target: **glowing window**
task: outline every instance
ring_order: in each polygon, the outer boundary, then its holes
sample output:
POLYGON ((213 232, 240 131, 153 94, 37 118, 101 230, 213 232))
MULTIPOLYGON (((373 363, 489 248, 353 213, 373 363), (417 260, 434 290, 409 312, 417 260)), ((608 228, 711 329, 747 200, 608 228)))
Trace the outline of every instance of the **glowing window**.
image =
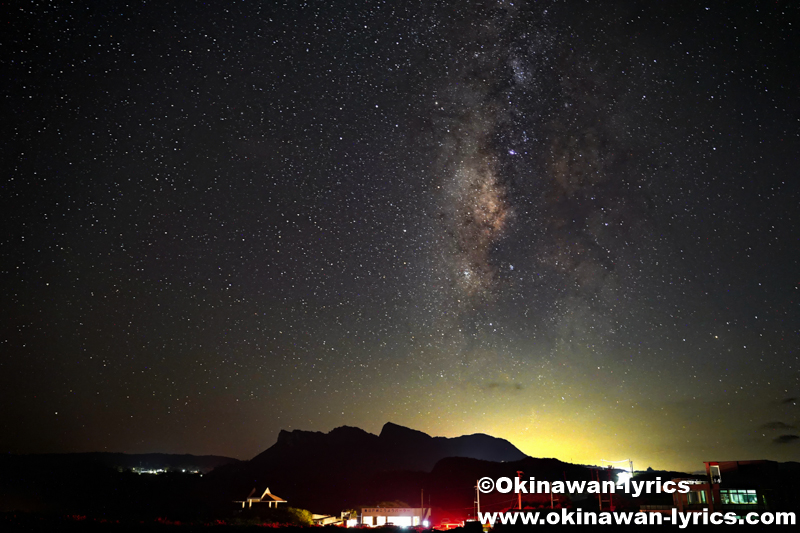
POLYGON ((720 490, 720 495, 721 503, 726 504, 751 505, 757 505, 757 495, 756 490, 734 489, 720 490))
POLYGON ((395 516, 393 517, 388 517, 388 523, 392 525, 403 527, 410 527, 412 524, 412 518, 409 516, 395 516))

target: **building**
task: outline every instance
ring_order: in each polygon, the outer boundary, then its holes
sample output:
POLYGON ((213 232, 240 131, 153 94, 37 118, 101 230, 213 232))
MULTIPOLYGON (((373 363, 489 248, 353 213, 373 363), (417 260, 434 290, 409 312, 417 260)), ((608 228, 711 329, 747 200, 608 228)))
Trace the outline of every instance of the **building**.
POLYGON ((247 498, 243 501, 236 501, 233 503, 241 503, 243 510, 245 507, 250 508, 255 504, 266 504, 270 508, 274 507, 277 508, 279 503, 286 503, 286 500, 275 495, 270 492, 268 487, 260 497, 256 497, 256 489, 253 488, 247 498))
POLYGON ((314 525, 320 526, 335 525, 340 526, 346 523, 344 516, 345 513, 342 513, 342 516, 337 517, 332 515, 312 513, 312 520, 314 525))
POLYGON ((705 462, 706 472, 713 495, 714 510, 723 511, 735 511, 739 514, 754 511, 774 510, 774 502, 768 502, 768 494, 772 496, 774 480, 780 477, 778 470, 778 463, 762 460, 753 461, 715 461, 705 462))
MULTIPOLYGON (((707 509, 711 512, 716 511, 714 504, 715 500, 713 496, 714 492, 713 485, 706 480, 677 478, 672 480, 676 484, 681 482, 689 486, 690 491, 684 494, 677 491, 672 494, 673 506, 680 512, 707 509)), ((720 504, 717 499, 717 506, 720 504)))
POLYGON ((743 516, 750 512, 758 512, 794 509, 797 491, 792 485, 793 478, 787 468, 791 467, 791 463, 783 464, 765 460, 753 460, 749 461, 709 461, 704 463, 706 474, 695 479, 686 479, 676 478, 671 481, 688 483, 690 491, 686 493, 675 492, 671 495, 672 505, 663 504, 655 505, 641 505, 641 510, 646 511, 668 513, 674 508, 681 512, 734 512, 739 516, 743 516))
POLYGON ((394 525, 402 527, 409 527, 418 526, 429 527, 430 523, 430 508, 405 508, 373 507, 366 507, 361 509, 361 524, 365 526, 371 526, 375 527, 387 525, 394 525))

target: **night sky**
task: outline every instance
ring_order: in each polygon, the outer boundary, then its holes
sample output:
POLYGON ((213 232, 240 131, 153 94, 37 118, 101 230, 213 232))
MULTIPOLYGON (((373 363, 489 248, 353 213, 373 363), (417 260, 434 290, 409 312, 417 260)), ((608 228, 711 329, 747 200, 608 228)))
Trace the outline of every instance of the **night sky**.
POLYGON ((0 237, 0 451, 16 453, 102 451, 216 454, 248 459, 273 444, 281 428, 326 431, 346 424, 377 433, 387 420, 443 437, 480 432, 508 439, 529 455, 590 464, 630 458, 638 468, 703 469, 702 460, 800 459, 800 186, 799 14, 797 2, 395 1, 13 2, 2 6, 0 106, 3 232, 0 237))

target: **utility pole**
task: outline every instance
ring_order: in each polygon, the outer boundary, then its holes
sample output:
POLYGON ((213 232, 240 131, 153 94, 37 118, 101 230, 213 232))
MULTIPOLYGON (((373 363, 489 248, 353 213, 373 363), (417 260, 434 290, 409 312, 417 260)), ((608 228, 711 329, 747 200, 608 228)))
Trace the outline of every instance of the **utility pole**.
MULTIPOLYGON (((521 510, 521 492, 518 492, 518 509, 521 510)), ((521 479, 521 475, 525 472, 521 471, 517 471, 517 478, 520 479, 521 479)))
POLYGON ((478 515, 476 515, 476 519, 480 520, 479 519, 480 509, 480 491, 478 486, 480 482, 476 482, 476 486, 475 486, 477 497, 477 511, 478 515))

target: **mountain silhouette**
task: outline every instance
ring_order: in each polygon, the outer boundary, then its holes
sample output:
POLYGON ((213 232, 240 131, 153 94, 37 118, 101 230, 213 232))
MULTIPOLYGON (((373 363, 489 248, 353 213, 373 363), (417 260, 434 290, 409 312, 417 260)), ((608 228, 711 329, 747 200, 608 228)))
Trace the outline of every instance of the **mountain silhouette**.
POLYGON ((417 488, 421 482, 440 460, 450 457, 457 457, 496 462, 511 462, 523 459, 527 456, 506 440, 483 434, 466 435, 454 438, 432 437, 422 432, 387 422, 378 436, 358 428, 343 426, 326 433, 296 430, 292 431, 281 431, 275 444, 249 461, 217 469, 212 475, 226 480, 225 485, 246 495, 253 487, 269 487, 278 495, 288 500, 290 505, 332 512, 362 504, 374 504, 374 488, 402 480, 417 488))
POLYGON ((337 428, 328 433, 314 432, 297 430, 289 432, 282 430, 275 445, 253 458, 247 466, 257 468, 269 468, 274 465, 281 465, 287 460, 301 460, 323 463, 333 460, 340 465, 350 465, 371 471, 400 470, 430 471, 439 460, 446 457, 465 457, 499 462, 520 460, 526 456, 508 441, 483 434, 475 434, 452 438, 432 437, 422 432, 388 422, 383 427, 378 437, 359 428, 345 426, 337 428))

